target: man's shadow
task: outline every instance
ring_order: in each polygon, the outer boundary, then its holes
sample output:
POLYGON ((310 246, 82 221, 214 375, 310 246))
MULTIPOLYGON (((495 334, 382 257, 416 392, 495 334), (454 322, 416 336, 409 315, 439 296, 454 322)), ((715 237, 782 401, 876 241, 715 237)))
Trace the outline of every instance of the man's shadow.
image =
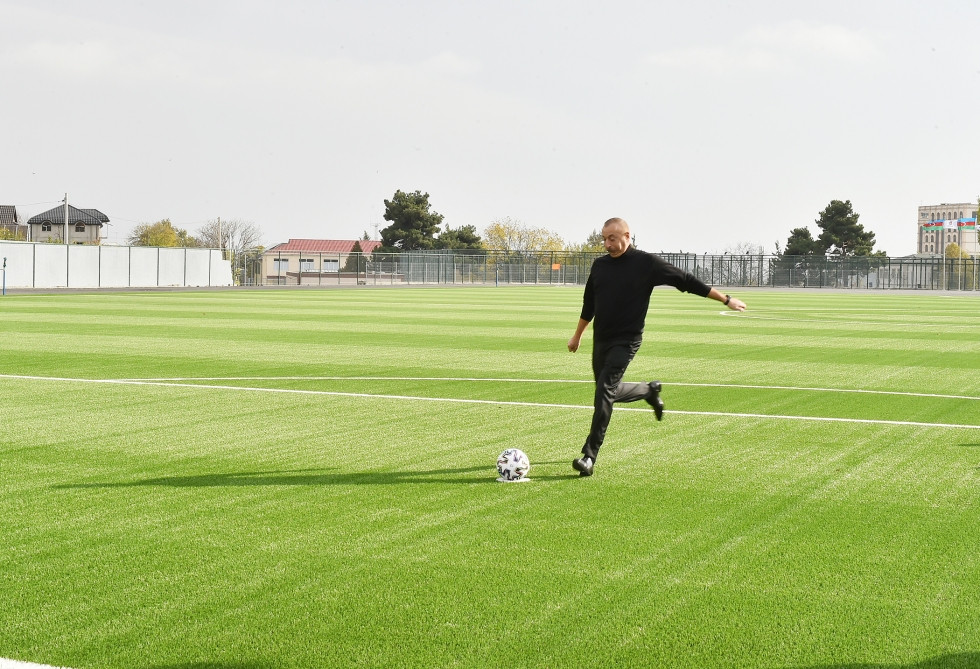
POLYGON ((796 665, 783 669, 975 669, 980 667, 980 652, 962 652, 940 655, 916 662, 896 664, 892 663, 848 663, 840 664, 796 665))
MULTIPOLYGON (((305 469, 209 473, 195 475, 155 477, 130 481, 64 484, 54 485, 53 489, 121 488, 143 486, 151 486, 182 488, 209 487, 296 486, 365 485, 416 484, 466 484, 473 485, 497 483, 494 469, 485 466, 427 470, 361 472, 342 471, 333 469, 305 469)), ((578 478, 577 472, 564 475, 536 475, 532 468, 529 484, 536 481, 578 478)))

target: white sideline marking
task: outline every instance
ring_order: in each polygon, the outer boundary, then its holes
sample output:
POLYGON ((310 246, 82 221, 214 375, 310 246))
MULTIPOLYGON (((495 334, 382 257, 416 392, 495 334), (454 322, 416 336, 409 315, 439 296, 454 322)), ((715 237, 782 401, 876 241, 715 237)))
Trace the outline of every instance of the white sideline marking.
POLYGON ((50 665, 46 665, 20 661, 3 658, 0 658, 0 669, 68 669, 63 667, 54 667, 50 665))
MULTIPOLYGON (((386 376, 243 376, 241 377, 186 377, 127 379, 118 379, 115 381, 165 382, 206 381, 267 381, 271 380, 310 381, 338 381, 351 380, 374 381, 426 381, 548 383, 593 384, 591 379, 534 379, 512 378, 462 377, 408 377, 386 376)), ((980 400, 980 397, 973 396, 860 389, 739 384, 668 382, 663 382, 669 386, 730 388, 848 393, 876 394, 947 399, 980 400)), ((0 375, 1 379, 11 375, 0 375)))
MULTIPOLYGON (((592 405, 579 405, 457 398, 448 398, 313 390, 268 388, 175 382, 126 379, 87 379, 0 374, 0 378, 41 381, 119 385, 128 385, 240 391, 265 393, 368 398, 489 405, 592 410, 592 405)), ((956 424, 832 417, 800 416, 747 413, 672 410, 669 414, 707 416, 847 423, 980 430, 980 425, 956 424)), ((621 407, 617 411, 651 411, 645 408, 640 409, 621 407)), ((376 380, 385 380, 381 377, 367 377, 376 380)), ((286 377, 270 377, 274 379, 281 379, 286 377)), ((349 379, 354 377, 339 377, 349 379)))

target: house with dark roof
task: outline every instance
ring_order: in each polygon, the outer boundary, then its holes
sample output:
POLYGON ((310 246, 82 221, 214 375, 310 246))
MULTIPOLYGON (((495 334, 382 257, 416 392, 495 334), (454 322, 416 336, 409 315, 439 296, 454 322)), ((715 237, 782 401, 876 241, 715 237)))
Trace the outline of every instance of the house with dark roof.
POLYGON ((27 226, 22 224, 15 205, 0 205, 0 238, 17 239, 27 240, 27 226))
POLYGON ((342 274, 349 271, 352 275, 356 274, 358 267, 355 246, 359 247, 362 254, 368 255, 381 245, 381 241, 365 240, 337 240, 291 239, 287 242, 278 244, 266 250, 262 255, 262 273, 266 283, 286 285, 317 284, 331 279, 339 280, 342 274))
POLYGON ((37 242, 54 241, 65 243, 67 226, 67 243, 76 244, 99 244, 102 237, 101 233, 103 225, 109 223, 109 218, 97 209, 80 209, 67 205, 67 223, 66 219, 66 208, 63 204, 59 206, 30 218, 26 224, 30 227, 31 239, 37 242))

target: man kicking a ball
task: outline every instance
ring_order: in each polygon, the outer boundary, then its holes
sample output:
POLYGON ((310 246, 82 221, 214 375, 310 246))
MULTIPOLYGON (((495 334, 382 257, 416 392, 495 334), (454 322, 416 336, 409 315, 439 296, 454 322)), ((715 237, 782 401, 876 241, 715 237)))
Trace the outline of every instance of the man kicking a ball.
POLYGON ((743 302, 708 286, 695 276, 668 263, 659 257, 632 247, 629 225, 621 218, 612 218, 603 223, 602 234, 605 248, 608 254, 595 260, 585 287, 582 310, 576 330, 567 345, 570 352, 577 352, 588 324, 594 320, 594 338, 592 364, 595 381, 594 411, 590 431, 582 450, 582 457, 575 459, 572 464, 582 477, 591 475, 610 420, 614 403, 645 400, 653 406, 657 420, 661 420, 665 406, 660 396, 661 382, 635 383, 622 381, 627 368, 640 347, 645 320, 653 287, 660 285, 670 285, 680 290, 716 300, 736 311, 744 311, 746 307, 743 302))

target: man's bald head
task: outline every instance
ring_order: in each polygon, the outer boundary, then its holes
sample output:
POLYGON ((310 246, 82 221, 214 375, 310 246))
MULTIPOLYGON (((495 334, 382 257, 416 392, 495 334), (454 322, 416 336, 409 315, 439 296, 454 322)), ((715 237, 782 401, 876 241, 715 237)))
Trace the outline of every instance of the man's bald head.
POLYGON ((623 218, 614 217, 607 220, 603 225, 603 230, 612 225, 618 225, 623 226, 624 229, 628 234, 629 230, 629 225, 623 218))
POLYGON ((631 243, 629 226, 626 221, 620 218, 612 218, 603 223, 602 234, 605 249, 613 258, 617 258, 627 251, 631 243))

